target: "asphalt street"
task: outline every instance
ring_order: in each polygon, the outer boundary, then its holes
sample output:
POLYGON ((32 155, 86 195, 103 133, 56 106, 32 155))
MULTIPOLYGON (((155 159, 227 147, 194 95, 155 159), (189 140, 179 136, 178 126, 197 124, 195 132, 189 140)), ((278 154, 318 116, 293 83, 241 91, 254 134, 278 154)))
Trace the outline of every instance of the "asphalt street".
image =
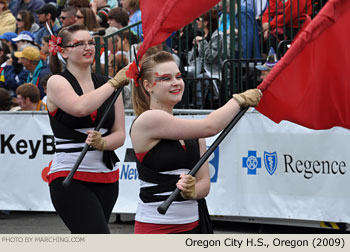
MULTIPOLYGON (((9 213, 0 212, 0 234, 68 234, 70 233, 58 215, 54 212, 36 212, 16 211, 12 211, 9 213)), ((312 228, 263 224, 253 223, 248 223, 214 220, 213 223, 215 234, 271 234, 275 233, 280 234, 304 234, 308 233, 323 234, 334 234, 345 233, 341 230, 335 230, 320 228, 312 228)), ((112 234, 133 234, 134 222, 133 215, 123 215, 112 214, 109 223, 110 230, 112 234)))

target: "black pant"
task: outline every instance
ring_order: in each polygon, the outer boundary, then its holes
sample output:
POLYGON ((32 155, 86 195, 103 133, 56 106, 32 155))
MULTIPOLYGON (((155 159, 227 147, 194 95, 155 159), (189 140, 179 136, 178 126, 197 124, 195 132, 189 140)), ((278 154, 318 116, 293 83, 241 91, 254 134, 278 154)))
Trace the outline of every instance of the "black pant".
POLYGON ((50 185, 50 190, 51 200, 57 212, 71 232, 72 233, 89 234, 106 234, 110 233, 108 226, 108 222, 114 206, 117 200, 119 191, 119 182, 111 183, 94 183, 75 180, 73 179, 70 185, 66 188, 61 185, 64 178, 56 178, 50 185))

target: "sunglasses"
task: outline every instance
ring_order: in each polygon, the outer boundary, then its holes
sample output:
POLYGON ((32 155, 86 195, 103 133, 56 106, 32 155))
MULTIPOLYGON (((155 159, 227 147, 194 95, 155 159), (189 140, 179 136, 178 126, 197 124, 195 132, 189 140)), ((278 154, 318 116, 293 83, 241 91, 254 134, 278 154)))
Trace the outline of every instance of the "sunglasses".
POLYGON ((65 20, 66 19, 70 17, 60 16, 59 19, 65 20))
POLYGON ((76 18, 79 19, 83 19, 85 17, 83 16, 76 15, 76 18))
POLYGON ((22 22, 24 20, 20 18, 16 18, 16 19, 18 22, 22 22))

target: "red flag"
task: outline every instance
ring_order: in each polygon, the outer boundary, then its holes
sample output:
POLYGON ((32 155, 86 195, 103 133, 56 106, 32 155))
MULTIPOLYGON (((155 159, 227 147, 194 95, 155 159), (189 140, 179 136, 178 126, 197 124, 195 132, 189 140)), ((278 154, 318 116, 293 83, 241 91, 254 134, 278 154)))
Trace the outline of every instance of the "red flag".
POLYGON ((350 129, 350 9, 350 0, 329 0, 316 17, 299 33, 297 38, 284 56, 276 65, 264 81, 259 87, 264 93, 257 110, 277 123, 284 119, 312 129, 327 129, 338 126, 350 129))
POLYGON ((207 11, 220 1, 218 0, 205 0, 207 1, 199 0, 140 0, 140 7, 142 18, 142 25, 144 40, 137 54, 138 58, 140 59, 147 49, 163 42, 175 31, 191 22, 196 18, 207 11))

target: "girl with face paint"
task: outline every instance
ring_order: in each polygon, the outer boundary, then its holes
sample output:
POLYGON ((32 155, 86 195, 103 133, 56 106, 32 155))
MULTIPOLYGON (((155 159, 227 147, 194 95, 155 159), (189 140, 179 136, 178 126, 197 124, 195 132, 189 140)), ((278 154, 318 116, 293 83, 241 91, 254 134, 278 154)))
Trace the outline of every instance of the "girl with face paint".
POLYGON ((174 106, 181 100, 184 90, 184 83, 179 70, 171 54, 161 51, 146 58, 142 63, 139 76, 134 78, 133 95, 133 108, 137 116, 130 130, 131 139, 135 153, 140 182, 140 195, 135 218, 135 233, 200 233, 197 200, 207 196, 210 189, 210 180, 208 162, 203 165, 194 177, 187 174, 197 162, 206 149, 205 138, 216 134, 225 128, 239 111, 240 107, 257 106, 262 93, 256 89, 237 94, 222 107, 211 113, 206 118, 199 120, 191 120, 179 118, 173 115, 174 106), (170 206, 165 215, 159 214, 156 208, 177 188, 181 191, 180 195, 170 206))

